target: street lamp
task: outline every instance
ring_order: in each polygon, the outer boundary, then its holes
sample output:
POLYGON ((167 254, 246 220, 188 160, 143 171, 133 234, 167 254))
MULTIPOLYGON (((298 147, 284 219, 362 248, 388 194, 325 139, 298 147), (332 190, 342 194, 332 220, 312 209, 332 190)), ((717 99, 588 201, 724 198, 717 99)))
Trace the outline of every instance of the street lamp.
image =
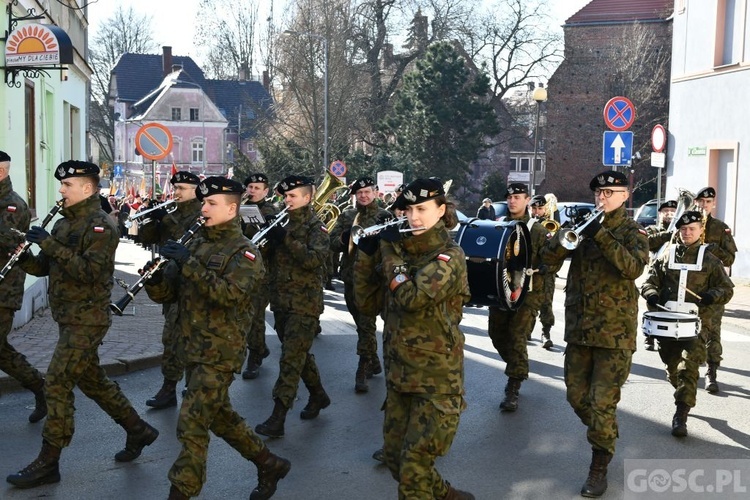
POLYGON ((202 126, 202 145, 203 149, 202 154, 202 174, 205 175, 206 171, 206 162, 207 150, 205 128, 205 92, 202 87, 202 86, 196 83, 177 79, 172 80, 172 84, 181 84, 192 85, 200 89, 202 97, 201 102, 201 107, 200 111, 202 126))
POLYGON ((534 137, 534 152, 533 161, 531 166, 531 170, 529 191, 532 198, 535 194, 535 178, 536 164, 538 153, 538 135, 541 103, 547 101, 547 90, 540 84, 533 90, 532 97, 536 104, 536 117, 534 137))
POLYGON ((296 36, 305 36, 322 40, 324 47, 324 143, 323 152, 324 172, 328 167, 328 96, 328 68, 329 64, 328 57, 328 42, 326 37, 315 33, 305 32, 299 32, 292 30, 285 30, 283 33, 287 35, 296 36))

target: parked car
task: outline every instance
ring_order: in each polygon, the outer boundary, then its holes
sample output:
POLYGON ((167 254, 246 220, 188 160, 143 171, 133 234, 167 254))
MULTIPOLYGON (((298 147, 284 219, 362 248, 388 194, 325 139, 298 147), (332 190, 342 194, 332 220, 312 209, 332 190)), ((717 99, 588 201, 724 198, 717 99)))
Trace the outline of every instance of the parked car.
POLYGON ((652 199, 642 205, 637 210, 634 215, 634 219, 645 228, 656 224, 658 217, 658 200, 652 199))
POLYGON ((496 220, 497 220, 508 215, 509 211, 508 212, 507 202, 503 201, 499 201, 497 202, 493 202, 492 205, 495 211, 496 220))
POLYGON ((572 216, 576 216, 574 212, 577 212, 578 216, 584 216, 590 213, 595 209, 595 205, 593 203, 581 202, 558 202, 557 207, 560 217, 560 221, 561 226, 566 224, 572 216))

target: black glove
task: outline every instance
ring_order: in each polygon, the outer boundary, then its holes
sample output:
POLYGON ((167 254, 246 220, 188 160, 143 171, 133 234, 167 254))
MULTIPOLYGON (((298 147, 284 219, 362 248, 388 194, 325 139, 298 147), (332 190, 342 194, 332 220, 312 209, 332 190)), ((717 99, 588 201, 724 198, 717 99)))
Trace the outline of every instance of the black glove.
POLYGON ((646 300, 648 305, 652 307, 657 307, 659 296, 658 298, 658 294, 653 294, 648 296, 646 300))
POLYGON ((601 224, 598 218, 587 224, 581 232, 582 236, 593 239, 596 234, 598 233, 601 228, 601 224))
POLYGON ((167 259, 172 259, 180 265, 184 264, 190 256, 189 250, 183 245, 175 241, 170 240, 160 248, 160 254, 167 259))
POLYGON ((286 229, 278 225, 270 229, 267 234, 268 239, 274 243, 279 244, 283 242, 287 233, 286 229))
POLYGON ((168 214, 167 210, 163 208, 159 208, 148 214, 148 218, 159 221, 161 221, 162 218, 168 214))
POLYGON ((710 305, 714 303, 714 298, 709 294, 704 292, 699 294, 700 298, 700 301, 701 305, 710 305))
POLYGON ((43 228, 39 226, 32 226, 26 234, 26 241, 33 243, 40 244, 51 235, 43 228))
POLYGON ((369 256, 373 256, 377 251, 379 247, 379 241, 380 239, 378 235, 365 238, 360 238, 358 242, 357 247, 362 251, 369 256))
POLYGON ((398 225, 391 225, 382 230, 379 234, 379 236, 382 240, 393 243, 402 240, 402 233, 400 233, 398 225))
POLYGON ((351 230, 345 230, 341 235, 341 240, 344 246, 348 246, 349 244, 350 239, 351 235, 351 230))
MULTIPOLYGON (((142 276, 156 266, 160 260, 158 258, 152 261, 151 260, 146 263, 143 268, 138 270, 138 275, 142 276)), ((150 278, 146 280, 146 283, 150 285, 156 285, 162 281, 162 272, 155 272, 150 278)))

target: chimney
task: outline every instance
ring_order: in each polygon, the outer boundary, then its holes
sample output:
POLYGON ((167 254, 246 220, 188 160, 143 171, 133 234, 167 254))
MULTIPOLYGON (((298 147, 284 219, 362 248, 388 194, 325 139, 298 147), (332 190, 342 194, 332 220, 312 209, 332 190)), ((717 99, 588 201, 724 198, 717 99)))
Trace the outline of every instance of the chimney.
POLYGON ((239 80, 242 81, 248 81, 249 79, 249 68, 248 63, 244 62, 241 65, 241 67, 239 75, 239 80))
POLYGON ((263 73, 262 77, 263 81, 263 86, 269 93, 270 91, 270 79, 269 74, 267 70, 264 70, 263 73))
POLYGON ((172 50, 172 46, 163 46, 162 62, 163 68, 163 76, 167 76, 171 72, 173 65, 172 50))

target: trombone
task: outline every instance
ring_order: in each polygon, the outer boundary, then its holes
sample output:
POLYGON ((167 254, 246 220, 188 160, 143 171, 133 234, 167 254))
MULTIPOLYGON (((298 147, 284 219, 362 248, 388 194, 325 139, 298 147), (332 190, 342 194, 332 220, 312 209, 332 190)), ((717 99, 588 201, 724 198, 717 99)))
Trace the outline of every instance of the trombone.
MULTIPOLYGON (((126 222, 126 227, 130 227, 134 221, 137 221, 148 214, 160 209, 165 209, 169 213, 174 212, 177 208, 177 203, 175 199, 171 199, 149 209, 139 212, 129 217, 126 222)), ((146 224, 150 222, 150 218, 146 218, 138 222, 141 224, 146 224)))
MULTIPOLYGON (((407 217, 403 216, 402 217, 396 218, 382 224, 370 226, 366 228, 362 228, 361 226, 353 226, 351 230, 351 240, 356 246, 360 239, 374 236, 390 226, 401 225, 407 221, 407 217)), ((418 227, 414 228, 400 228, 399 233, 406 233, 416 231, 424 230, 424 227, 418 227)))
POLYGON ((562 246, 568 250, 574 250, 579 244, 582 238, 581 234, 584 228, 588 226, 592 222, 600 217, 604 212, 603 208, 598 208, 589 214, 581 221, 576 224, 571 228, 562 230, 558 233, 558 237, 562 246))

